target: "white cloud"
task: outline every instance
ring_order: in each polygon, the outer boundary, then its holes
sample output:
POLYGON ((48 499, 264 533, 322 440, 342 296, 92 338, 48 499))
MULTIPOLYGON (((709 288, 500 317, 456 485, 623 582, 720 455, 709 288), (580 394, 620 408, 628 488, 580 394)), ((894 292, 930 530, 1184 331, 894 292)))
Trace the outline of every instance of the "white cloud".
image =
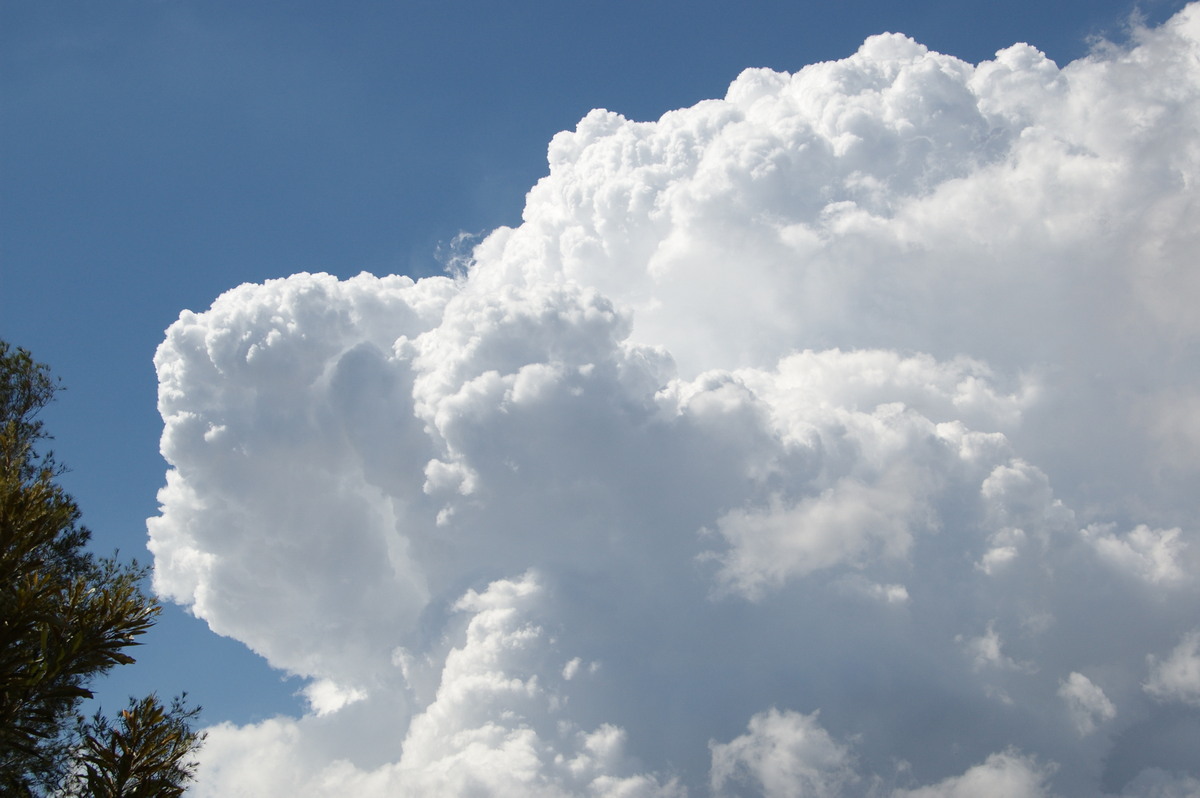
POLYGON ((1164 701, 1178 701, 1200 707, 1200 630, 1193 630, 1184 635, 1180 642, 1166 659, 1161 661, 1152 655, 1148 657, 1150 675, 1144 689, 1157 699, 1164 701))
POLYGON ((1177 583, 1185 579, 1185 572, 1182 562, 1186 545, 1180 528, 1166 529, 1152 529, 1144 525, 1139 525, 1124 536, 1114 535, 1103 526, 1093 525, 1082 531, 1084 536, 1102 559, 1120 571, 1134 575, 1156 584, 1166 584, 1177 583))
MULTIPOLYGON (((727 553, 706 555, 721 562, 718 578, 725 587, 754 599, 791 578, 844 564, 859 566, 874 558, 906 558, 915 535, 937 529, 937 517, 930 503, 988 460, 1004 458, 1008 448, 1003 435, 971 432, 957 422, 938 424, 937 419, 955 419, 968 404, 997 424, 1014 414, 1015 397, 1001 398, 980 379, 978 365, 967 361, 941 365, 928 357, 907 359, 876 351, 842 352, 833 350, 820 354, 804 352, 784 359, 775 373, 746 370, 718 378, 713 371, 689 385, 673 384, 679 407, 697 415, 730 414, 736 409, 757 416, 784 448, 776 456, 767 445, 760 446, 760 456, 777 459, 801 453, 820 463, 798 499, 788 500, 777 491, 765 497, 759 506, 736 508, 717 519, 715 530, 730 545, 727 553), (987 410, 979 411, 976 401, 981 396, 987 410)), ((767 482, 777 465, 768 461, 756 478, 767 482)))
POLYGON ((901 556, 907 551, 911 535, 904 518, 911 513, 910 502, 902 490, 875 490, 848 479, 793 507, 783 507, 778 496, 773 496, 764 511, 734 511, 718 519, 718 531, 732 546, 731 554, 723 561, 719 579, 751 597, 761 597, 763 583, 779 585, 789 576, 802 576, 818 569, 829 568, 844 562, 856 563, 872 548, 878 547, 885 553, 901 556))
MULTIPOLYGON (((472 613, 461 642, 447 652, 435 697, 423 711, 413 716, 404 740, 393 750, 398 760, 364 768, 348 758, 312 757, 311 737, 352 732, 362 718, 323 728, 319 719, 330 714, 314 698, 315 715, 298 720, 276 719, 241 728, 224 725, 213 728, 203 754, 206 776, 200 782, 196 795, 257 795, 284 789, 297 796, 335 796, 349 794, 486 795, 656 797, 682 796, 683 792, 674 782, 634 771, 623 730, 609 723, 587 732, 554 713, 556 685, 542 681, 535 663, 551 644, 544 629, 531 621, 542 591, 535 575, 529 573, 519 579, 494 582, 482 592, 468 591, 454 606, 457 611, 472 613), (286 769, 288 780, 274 785, 255 773, 271 773, 286 769)), ((327 685, 309 693, 327 697, 332 691, 327 685)))
POLYGON ((994 627, 994 621, 988 621, 986 632, 983 635, 971 638, 958 638, 973 664, 973 668, 978 671, 993 668, 1004 670, 1027 671, 1036 668, 1029 663, 1021 663, 1014 660, 1003 652, 1003 642, 999 634, 994 627))
POLYGON ((338 711, 344 707, 367 698, 367 694, 362 690, 353 687, 345 688, 326 678, 309 683, 302 691, 311 708, 319 717, 338 711))
POLYGON ((1195 705, 1198 503, 1188 398, 1200 395, 1200 330, 1193 309, 1200 154, 1200 7, 1191 6, 1166 26, 1062 68, 1020 44, 975 67, 894 34, 871 38, 852 56, 789 74, 749 69, 719 98, 641 124, 598 110, 550 143, 550 172, 528 195, 522 225, 488 234, 455 278, 300 275, 230 290, 203 313, 182 313, 156 355, 168 474, 150 530, 157 590, 309 683, 306 715, 211 729, 197 795, 469 794, 642 795, 729 790, 880 791, 904 760, 916 795, 1097 795, 1104 788, 1189 784, 1195 773, 1151 779, 1162 760, 1135 725, 1163 723, 1164 701, 1195 705), (1059 734, 1065 711, 1080 734, 1059 734))
POLYGON ((1077 731, 1082 737, 1095 732, 1097 724, 1110 721, 1116 717, 1116 709, 1100 687, 1095 684, 1085 676, 1077 672, 1072 672, 1066 681, 1060 684, 1058 695, 1064 702, 1077 731))
POLYGON ((898 790, 893 794, 899 798, 1047 798, 1052 794, 1047 784, 1054 769, 1039 764, 1031 758, 1010 751, 991 755, 983 763, 973 766, 960 776, 949 777, 935 785, 911 790, 898 790))
MULTIPOLYGON (((990 755, 983 763, 969 767, 965 772, 924 787, 889 789, 878 775, 869 778, 858 771, 852 744, 838 742, 819 724, 819 712, 810 715, 773 709, 752 716, 746 733, 725 744, 709 743, 712 754, 712 791, 715 796, 746 793, 729 793, 728 788, 744 787, 765 798, 803 797, 816 798, 856 795, 898 798, 1050 798, 1048 783, 1055 767, 1040 764, 1033 758, 1011 750, 990 755)), ((906 763, 901 763, 893 781, 908 768, 906 763)))
POLYGON ((821 798, 842 795, 857 779, 852 769, 853 759, 848 749, 834 741, 818 722, 817 712, 810 715, 772 710, 752 716, 746 733, 725 744, 710 743, 712 754, 711 780, 714 795, 726 795, 726 787, 741 783, 749 785, 766 798, 781 798, 800 795, 821 798))

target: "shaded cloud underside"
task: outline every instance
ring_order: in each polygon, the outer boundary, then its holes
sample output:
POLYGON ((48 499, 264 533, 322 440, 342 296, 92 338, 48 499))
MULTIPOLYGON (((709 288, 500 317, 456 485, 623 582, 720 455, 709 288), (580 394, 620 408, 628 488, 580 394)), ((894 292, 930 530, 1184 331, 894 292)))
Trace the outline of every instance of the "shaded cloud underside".
POLYGON ((725 96, 641 124, 597 110, 549 144, 550 173, 529 192, 522 225, 487 235, 462 275, 421 279, 300 275, 228 291, 206 313, 183 313, 157 354, 168 478, 150 528, 157 589, 286 670, 310 678, 308 715, 211 729, 196 795, 888 795, 905 796, 1180 795, 1200 793, 1200 771, 1178 752, 1200 747, 1200 549, 1196 542, 1200 388, 1200 270, 1200 7, 1191 6, 1160 28, 1061 68, 1024 44, 975 67, 893 34, 870 38, 854 56, 787 74, 748 69, 725 96))

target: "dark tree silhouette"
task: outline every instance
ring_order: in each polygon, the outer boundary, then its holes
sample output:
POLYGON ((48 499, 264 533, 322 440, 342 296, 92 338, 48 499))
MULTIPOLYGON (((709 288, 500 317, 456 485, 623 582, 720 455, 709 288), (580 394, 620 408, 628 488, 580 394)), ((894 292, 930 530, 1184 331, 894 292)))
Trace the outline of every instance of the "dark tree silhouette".
POLYGON ((160 610, 157 600, 142 590, 146 569, 111 558, 97 557, 85 549, 91 533, 79 523, 80 509, 56 482, 63 472, 50 451, 37 448, 49 438, 38 415, 59 390, 47 367, 33 360, 29 352, 0 341, 0 793, 13 796, 66 795, 130 796, 180 794, 194 767, 189 758, 202 740, 188 726, 198 710, 187 709, 179 699, 165 710, 154 696, 134 701, 114 724, 99 715, 89 722, 77 715, 82 701, 93 696, 88 685, 113 667, 134 662, 129 650, 153 624, 160 610))

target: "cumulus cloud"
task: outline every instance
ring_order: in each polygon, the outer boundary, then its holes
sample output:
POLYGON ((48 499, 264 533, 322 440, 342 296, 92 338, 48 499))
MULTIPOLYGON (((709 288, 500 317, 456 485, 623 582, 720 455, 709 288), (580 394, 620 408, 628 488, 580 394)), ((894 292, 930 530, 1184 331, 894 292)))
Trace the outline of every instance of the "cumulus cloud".
POLYGON ((1140 796, 1144 798, 1189 798, 1200 793, 1200 779, 1192 777, 1182 773, 1170 773, 1161 769, 1156 768, 1147 770, 1141 774, 1129 785, 1126 794, 1140 796))
POLYGON ((202 752, 206 774, 195 792, 199 795, 227 796, 271 794, 283 788, 298 796, 387 795, 451 795, 604 796, 614 798, 667 798, 684 795, 676 782, 633 772, 633 760, 626 751, 626 732, 608 723, 587 731, 555 716, 564 698, 559 680, 550 681, 540 670, 541 660, 553 647, 543 628, 530 619, 543 592, 535 574, 526 574, 518 579, 493 582, 482 592, 468 591, 453 608, 472 615, 456 644, 445 654, 436 693, 421 712, 411 717, 405 737, 391 741, 393 760, 365 766, 362 755, 340 758, 307 756, 301 741, 335 731, 357 737, 364 725, 398 720, 360 716, 317 729, 321 718, 349 703, 339 693, 333 706, 313 700, 315 715, 298 720, 275 719, 244 728, 222 725, 210 730, 211 741, 202 752), (282 770, 288 774, 284 784, 270 782, 269 778, 282 770))
POLYGON ((774 709, 751 717, 747 733, 725 744, 711 744, 712 756, 711 778, 714 795, 725 795, 727 784, 744 782, 767 798, 802 795, 818 798, 841 795, 855 779, 850 751, 833 740, 818 723, 817 714, 805 715, 794 712, 782 713, 774 709))
POLYGON ((1185 579, 1185 572, 1180 562, 1183 558, 1185 545, 1180 527, 1167 530, 1151 529, 1144 524, 1139 525, 1125 536, 1119 536, 1095 527, 1086 528, 1083 533, 1092 543, 1100 557, 1113 565, 1117 570, 1136 575, 1154 583, 1163 583, 1185 579))
POLYGON ((1146 691, 1162 701, 1178 701, 1200 707, 1200 630, 1193 630, 1185 635, 1181 641, 1165 659, 1160 661, 1152 654, 1147 657, 1151 675, 1145 685, 1146 691))
POLYGON ((1200 247, 1200 6, 1190 6, 1163 26, 1061 68, 1025 44, 973 66, 895 34, 873 37, 849 57, 788 74, 748 69, 718 98, 641 123, 598 109, 549 143, 549 173, 528 193, 522 224, 489 233, 452 277, 296 276, 231 289, 203 313, 182 313, 156 354, 168 474, 150 530, 157 590, 307 683, 305 715, 210 729, 197 795, 791 795, 1025 796, 1176 795, 1200 775, 1152 741, 1187 724, 1171 711, 1195 712, 1200 576, 1194 398, 1200 395, 1196 252, 1200 247))
POLYGON ((1117 714, 1115 707, 1100 688, 1085 676, 1077 672, 1072 672, 1066 681, 1060 685, 1058 695, 1065 703, 1079 734, 1085 736, 1095 731, 1099 723, 1112 720, 1117 714))
POLYGON ((1038 765, 1036 761, 1013 752, 1008 751, 989 756, 986 761, 969 769, 961 775, 948 778, 935 785, 911 790, 900 790, 895 793, 896 798, 1038 798, 1051 795, 1046 784, 1053 769, 1038 765))

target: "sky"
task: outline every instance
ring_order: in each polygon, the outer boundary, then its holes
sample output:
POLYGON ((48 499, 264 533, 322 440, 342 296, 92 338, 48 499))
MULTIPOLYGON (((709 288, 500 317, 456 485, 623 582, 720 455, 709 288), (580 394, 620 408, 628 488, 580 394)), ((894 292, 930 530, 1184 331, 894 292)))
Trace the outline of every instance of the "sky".
POLYGON ((190 692, 209 728, 194 796, 475 795, 604 796, 1193 796, 1200 793, 1200 324, 1193 310, 1200 293, 1200 6, 1180 2, 944 3, 434 3, 0 2, 0 336, 49 364, 67 388, 45 417, 96 548, 149 563, 165 612, 133 664, 95 686, 110 710, 131 694, 190 692))

